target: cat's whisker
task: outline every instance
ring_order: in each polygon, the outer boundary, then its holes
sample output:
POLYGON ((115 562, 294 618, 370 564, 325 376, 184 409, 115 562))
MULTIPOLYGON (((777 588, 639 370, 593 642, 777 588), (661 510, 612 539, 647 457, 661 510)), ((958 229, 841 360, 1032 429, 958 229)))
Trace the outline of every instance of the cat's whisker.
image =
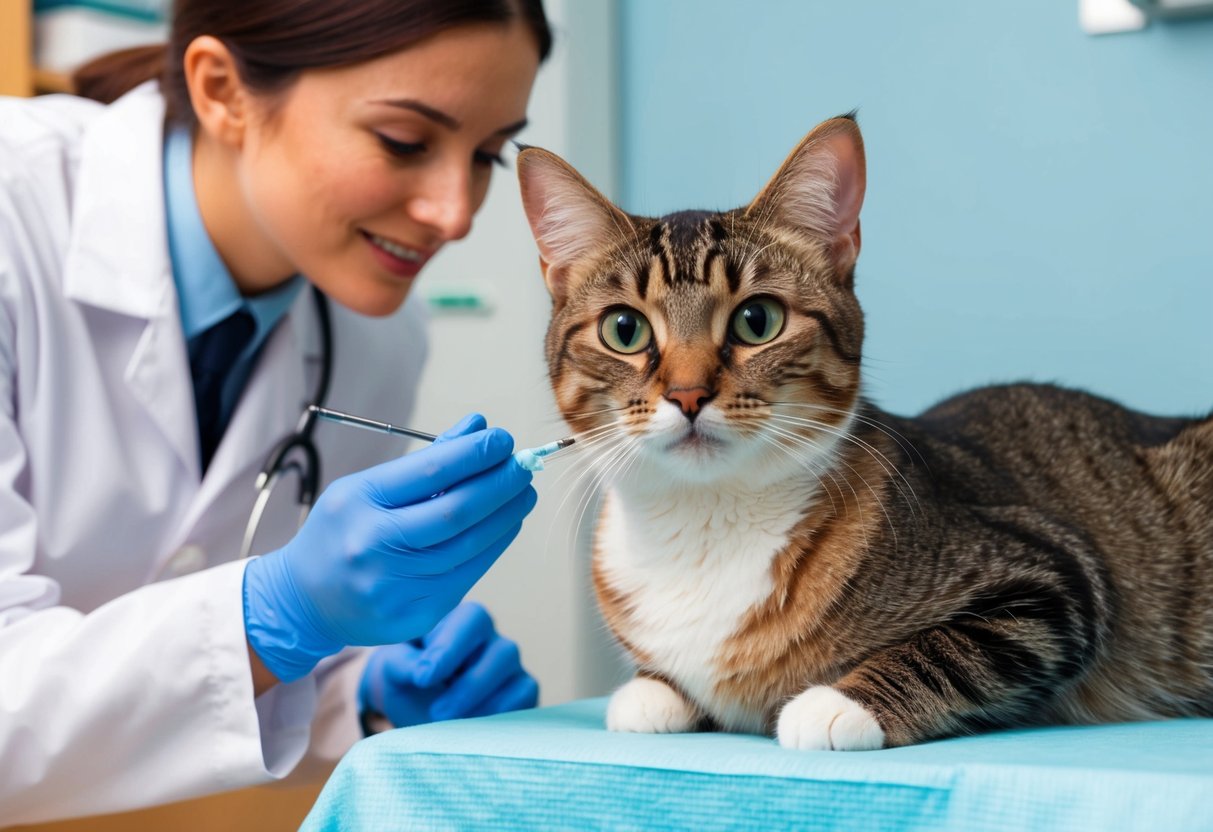
POLYGON ((563 459, 568 461, 581 460, 591 463, 601 456, 602 445, 627 434, 625 426, 613 425, 603 426, 593 431, 575 435, 577 442, 552 460, 557 461, 563 459))
POLYGON ((640 456, 642 444, 637 440, 625 448, 625 452, 618 457, 604 473, 600 486, 614 482, 624 481, 640 456))
POLYGON ((575 411, 567 411, 561 415, 554 417, 558 421, 562 420, 567 422, 575 419, 582 418, 610 413, 617 413, 626 411, 628 407, 620 405, 595 410, 575 411))
POLYGON ((586 431, 572 434, 577 441, 562 454, 566 458, 578 457, 595 451, 596 446, 609 439, 617 432, 630 432, 626 425, 611 424, 586 431))
POLYGON ((828 433, 842 440, 850 442, 870 455, 882 469, 911 509, 921 510, 921 502, 909 481, 896 465, 878 449, 848 432, 816 420, 772 412, 769 418, 786 423, 805 426, 828 433), (909 505, 912 497, 913 505, 909 505), (905 489, 901 488, 904 483, 905 489))
MULTIPOLYGON (((760 435, 765 437, 773 434, 788 441, 791 446, 809 451, 810 456, 797 456, 797 458, 820 467, 821 471, 828 473, 833 476, 830 470, 836 455, 828 448, 811 438, 767 423, 760 435)), ((834 480, 836 485, 838 480, 834 480)))
MULTIPOLYGON (((561 415, 549 416, 543 420, 544 424, 553 425, 559 425, 566 430, 569 426, 570 421, 580 418, 588 418, 622 412, 622 408, 605 408, 600 410, 580 412, 576 413, 570 412, 566 415, 561 415)), ((575 437, 579 435, 579 432, 575 431, 571 434, 575 437)))
POLYGON ((586 433, 584 441, 579 437, 578 442, 582 445, 581 452, 592 456, 592 461, 598 461, 616 444, 620 441, 633 438, 633 432, 628 425, 620 424, 613 424, 586 433))
MULTIPOLYGON (((777 412, 772 408, 771 417, 787 422, 793 422, 805 425, 831 433, 855 444, 871 454, 882 466, 887 474, 895 471, 905 480, 899 469, 883 452, 851 433, 824 422, 812 418, 777 412)), ((845 410, 821 407, 820 409, 854 418, 863 421, 863 417, 856 416, 845 410)), ((909 486, 908 480, 905 485, 909 486)))
POLYGON ((757 242, 772 223, 775 216, 775 207, 777 200, 769 198, 761 207, 760 213, 754 218, 755 228, 751 234, 747 235, 746 244, 746 249, 743 253, 741 266, 742 270, 756 255, 751 254, 751 246, 757 242))
POLYGON ((761 247, 751 254, 747 259, 747 263, 757 260, 758 257, 768 249, 777 244, 777 241, 772 240, 761 247))
MULTIPOLYGON (((920 508, 917 496, 912 487, 907 483, 906 488, 910 489, 908 495, 901 484, 897 481, 880 460, 869 451, 861 446, 857 446, 870 455, 885 471, 887 479, 902 497, 910 511, 914 511, 916 506, 920 508), (911 497, 913 501, 911 504, 911 497)), ((878 504, 887 517, 889 516, 883 500, 880 495, 872 485, 852 466, 840 457, 838 461, 849 469, 858 477, 877 500, 878 504)), ((893 534, 895 544, 897 533, 890 520, 890 529, 893 534)), ((815 425, 815 429, 821 429, 821 426, 815 425)), ((800 423, 791 423, 800 426, 800 423)), ((839 438, 847 438, 840 435, 839 438)))
MULTIPOLYGON (((895 545, 897 545, 897 531, 880 495, 872 486, 864 476, 838 454, 831 454, 833 464, 840 463, 850 470, 863 484, 873 496, 878 506, 885 517, 895 545)), ((791 434, 802 440, 809 441, 806 437, 795 434, 791 434)), ((783 430, 772 426, 771 430, 783 430)), ((845 434, 837 434, 841 438, 845 438, 845 434)), ((858 495, 855 494, 856 499, 858 503, 858 495)), ((854 489, 852 485, 853 494, 854 489)))
POLYGON ((570 435, 577 441, 561 453, 561 457, 567 458, 574 455, 580 455, 590 448, 601 437, 608 434, 612 431, 626 429, 620 422, 613 421, 584 431, 575 431, 570 435))
POLYGON ((841 439, 851 442, 866 451, 876 459, 886 473, 892 475, 896 467, 886 455, 866 441, 843 429, 815 419, 795 416, 790 414, 772 412, 770 417, 788 423, 806 426, 826 432, 841 439))
MULTIPOLYGON (((778 206, 783 200, 789 186, 779 184, 767 196, 762 206, 762 210, 756 219, 756 227, 750 236, 750 240, 756 242, 767 234, 767 230, 775 225, 778 218, 778 206)), ((747 254, 744 265, 754 260, 770 246, 777 244, 777 240, 772 240, 760 249, 747 254)))
POLYGON ((578 509, 572 529, 577 530, 583 529, 585 521, 585 516, 596 497, 600 495, 603 484, 607 482, 613 471, 617 469, 627 461, 634 460, 639 454, 640 442, 630 435, 625 435, 622 439, 623 453, 619 453, 605 466, 592 469, 595 473, 591 478, 583 496, 578 502, 578 509))
POLYGON ((896 468, 892 461, 881 451, 849 431, 819 420, 784 413, 772 412, 770 418, 785 422, 814 428, 850 442, 868 452, 890 476, 896 468))
MULTIPOLYGON (((598 469, 595 464, 604 454, 590 454, 579 460, 580 468, 569 468, 556 481, 557 485, 571 473, 576 474, 572 482, 564 489, 565 494, 556 510, 558 516, 563 514, 564 508, 569 499, 576 495, 575 514, 576 519, 570 526, 569 531, 572 539, 566 541, 570 547, 575 547, 585 512, 592 501, 597 488, 596 482, 598 469)), ((615 435, 603 441, 614 440, 603 450, 610 451, 626 443, 631 437, 620 428, 615 435)))
POLYGON ((570 520, 567 532, 566 545, 574 551, 584 535, 586 513, 593 504, 599 493, 596 468, 587 468, 568 490, 559 510, 565 517, 565 506, 571 498, 575 501, 567 514, 570 520))
POLYGON ((927 461, 905 436, 882 423, 856 412, 814 403, 782 401, 770 401, 765 403, 771 406, 792 407, 806 408, 843 415, 849 414, 853 418, 882 432, 899 445, 908 456, 915 456, 927 468, 927 461))
POLYGON ((618 419, 594 427, 584 431, 577 432, 575 435, 579 436, 583 435, 587 437, 592 436, 595 432, 610 428, 622 429, 627 426, 625 422, 618 419))
MULTIPOLYGON (((827 459, 830 465, 840 463, 847 467, 874 494, 879 505, 879 496, 856 470, 846 462, 810 438, 776 426, 768 424, 767 429, 776 434, 784 437, 809 449, 819 458, 823 457, 827 459)), ((848 478, 843 476, 842 480, 851 491, 854 498, 856 507, 862 520, 863 514, 863 508, 857 492, 848 478)), ((865 538, 866 544, 866 524, 861 524, 865 538)), ((889 519, 891 531, 896 534, 889 519)))
MULTIPOLYGON (((839 516, 838 508, 831 489, 825 487, 821 482, 823 475, 829 477, 835 488, 840 489, 836 475, 827 469, 817 470, 812 456, 799 453, 795 446, 782 444, 777 437, 761 432, 756 434, 757 439, 773 448, 782 455, 789 456, 803 464, 822 486, 821 490, 825 493, 830 501, 833 516, 839 516)), ((846 513, 849 517, 849 508, 846 513)))

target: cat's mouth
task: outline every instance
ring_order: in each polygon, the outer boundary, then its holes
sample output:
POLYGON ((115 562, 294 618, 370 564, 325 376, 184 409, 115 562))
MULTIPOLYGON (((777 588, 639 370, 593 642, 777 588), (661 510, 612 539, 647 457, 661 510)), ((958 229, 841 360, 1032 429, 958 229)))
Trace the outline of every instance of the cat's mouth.
POLYGON ((665 447, 668 452, 689 452, 698 454, 711 453, 723 449, 726 444, 723 439, 712 435, 692 424, 688 431, 682 436, 674 440, 665 447))

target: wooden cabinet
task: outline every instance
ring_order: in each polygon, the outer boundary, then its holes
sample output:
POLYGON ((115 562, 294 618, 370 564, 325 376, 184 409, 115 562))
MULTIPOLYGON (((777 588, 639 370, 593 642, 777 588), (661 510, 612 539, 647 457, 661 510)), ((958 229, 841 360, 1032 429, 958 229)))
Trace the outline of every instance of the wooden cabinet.
POLYGON ((0 0, 0 95, 31 95, 34 88, 32 58, 32 4, 27 0, 0 0))
POLYGON ((63 74, 40 70, 33 63, 33 13, 31 0, 0 0, 0 95, 28 96, 36 93, 57 92, 69 92, 71 88, 70 78, 63 74))

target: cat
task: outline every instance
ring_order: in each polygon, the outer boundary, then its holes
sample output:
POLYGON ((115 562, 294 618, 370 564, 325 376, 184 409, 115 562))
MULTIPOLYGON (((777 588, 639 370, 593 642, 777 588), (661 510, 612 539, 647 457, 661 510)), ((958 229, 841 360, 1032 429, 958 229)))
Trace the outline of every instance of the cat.
POLYGON ((524 146, 517 161, 522 197, 554 308, 545 343, 551 384, 561 413, 597 466, 604 494, 595 532, 592 577, 603 618, 638 667, 635 677, 613 693, 606 711, 609 730, 639 732, 730 731, 772 734, 784 748, 866 750, 1015 726, 1213 716, 1213 419, 1155 418, 1078 391, 1031 383, 990 387, 958 395, 911 419, 885 413, 861 395, 863 315, 853 289, 866 175, 862 136, 852 115, 826 121, 810 132, 748 206, 724 212, 685 211, 654 219, 623 213, 558 156, 524 146))

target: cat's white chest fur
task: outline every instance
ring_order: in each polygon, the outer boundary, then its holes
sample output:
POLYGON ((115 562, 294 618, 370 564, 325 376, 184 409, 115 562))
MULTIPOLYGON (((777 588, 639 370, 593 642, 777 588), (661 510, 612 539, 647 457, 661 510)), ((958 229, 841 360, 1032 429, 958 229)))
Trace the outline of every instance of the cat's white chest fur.
POLYGON ((759 491, 697 488, 671 488, 658 496, 630 494, 617 488, 608 491, 599 527, 598 552, 600 572, 614 590, 623 594, 630 612, 621 635, 729 730, 762 732, 766 714, 723 697, 715 690, 720 671, 717 663, 720 646, 739 629, 749 609, 767 600, 773 588, 771 569, 773 558, 786 546, 788 533, 806 512, 815 483, 783 483, 759 491))

